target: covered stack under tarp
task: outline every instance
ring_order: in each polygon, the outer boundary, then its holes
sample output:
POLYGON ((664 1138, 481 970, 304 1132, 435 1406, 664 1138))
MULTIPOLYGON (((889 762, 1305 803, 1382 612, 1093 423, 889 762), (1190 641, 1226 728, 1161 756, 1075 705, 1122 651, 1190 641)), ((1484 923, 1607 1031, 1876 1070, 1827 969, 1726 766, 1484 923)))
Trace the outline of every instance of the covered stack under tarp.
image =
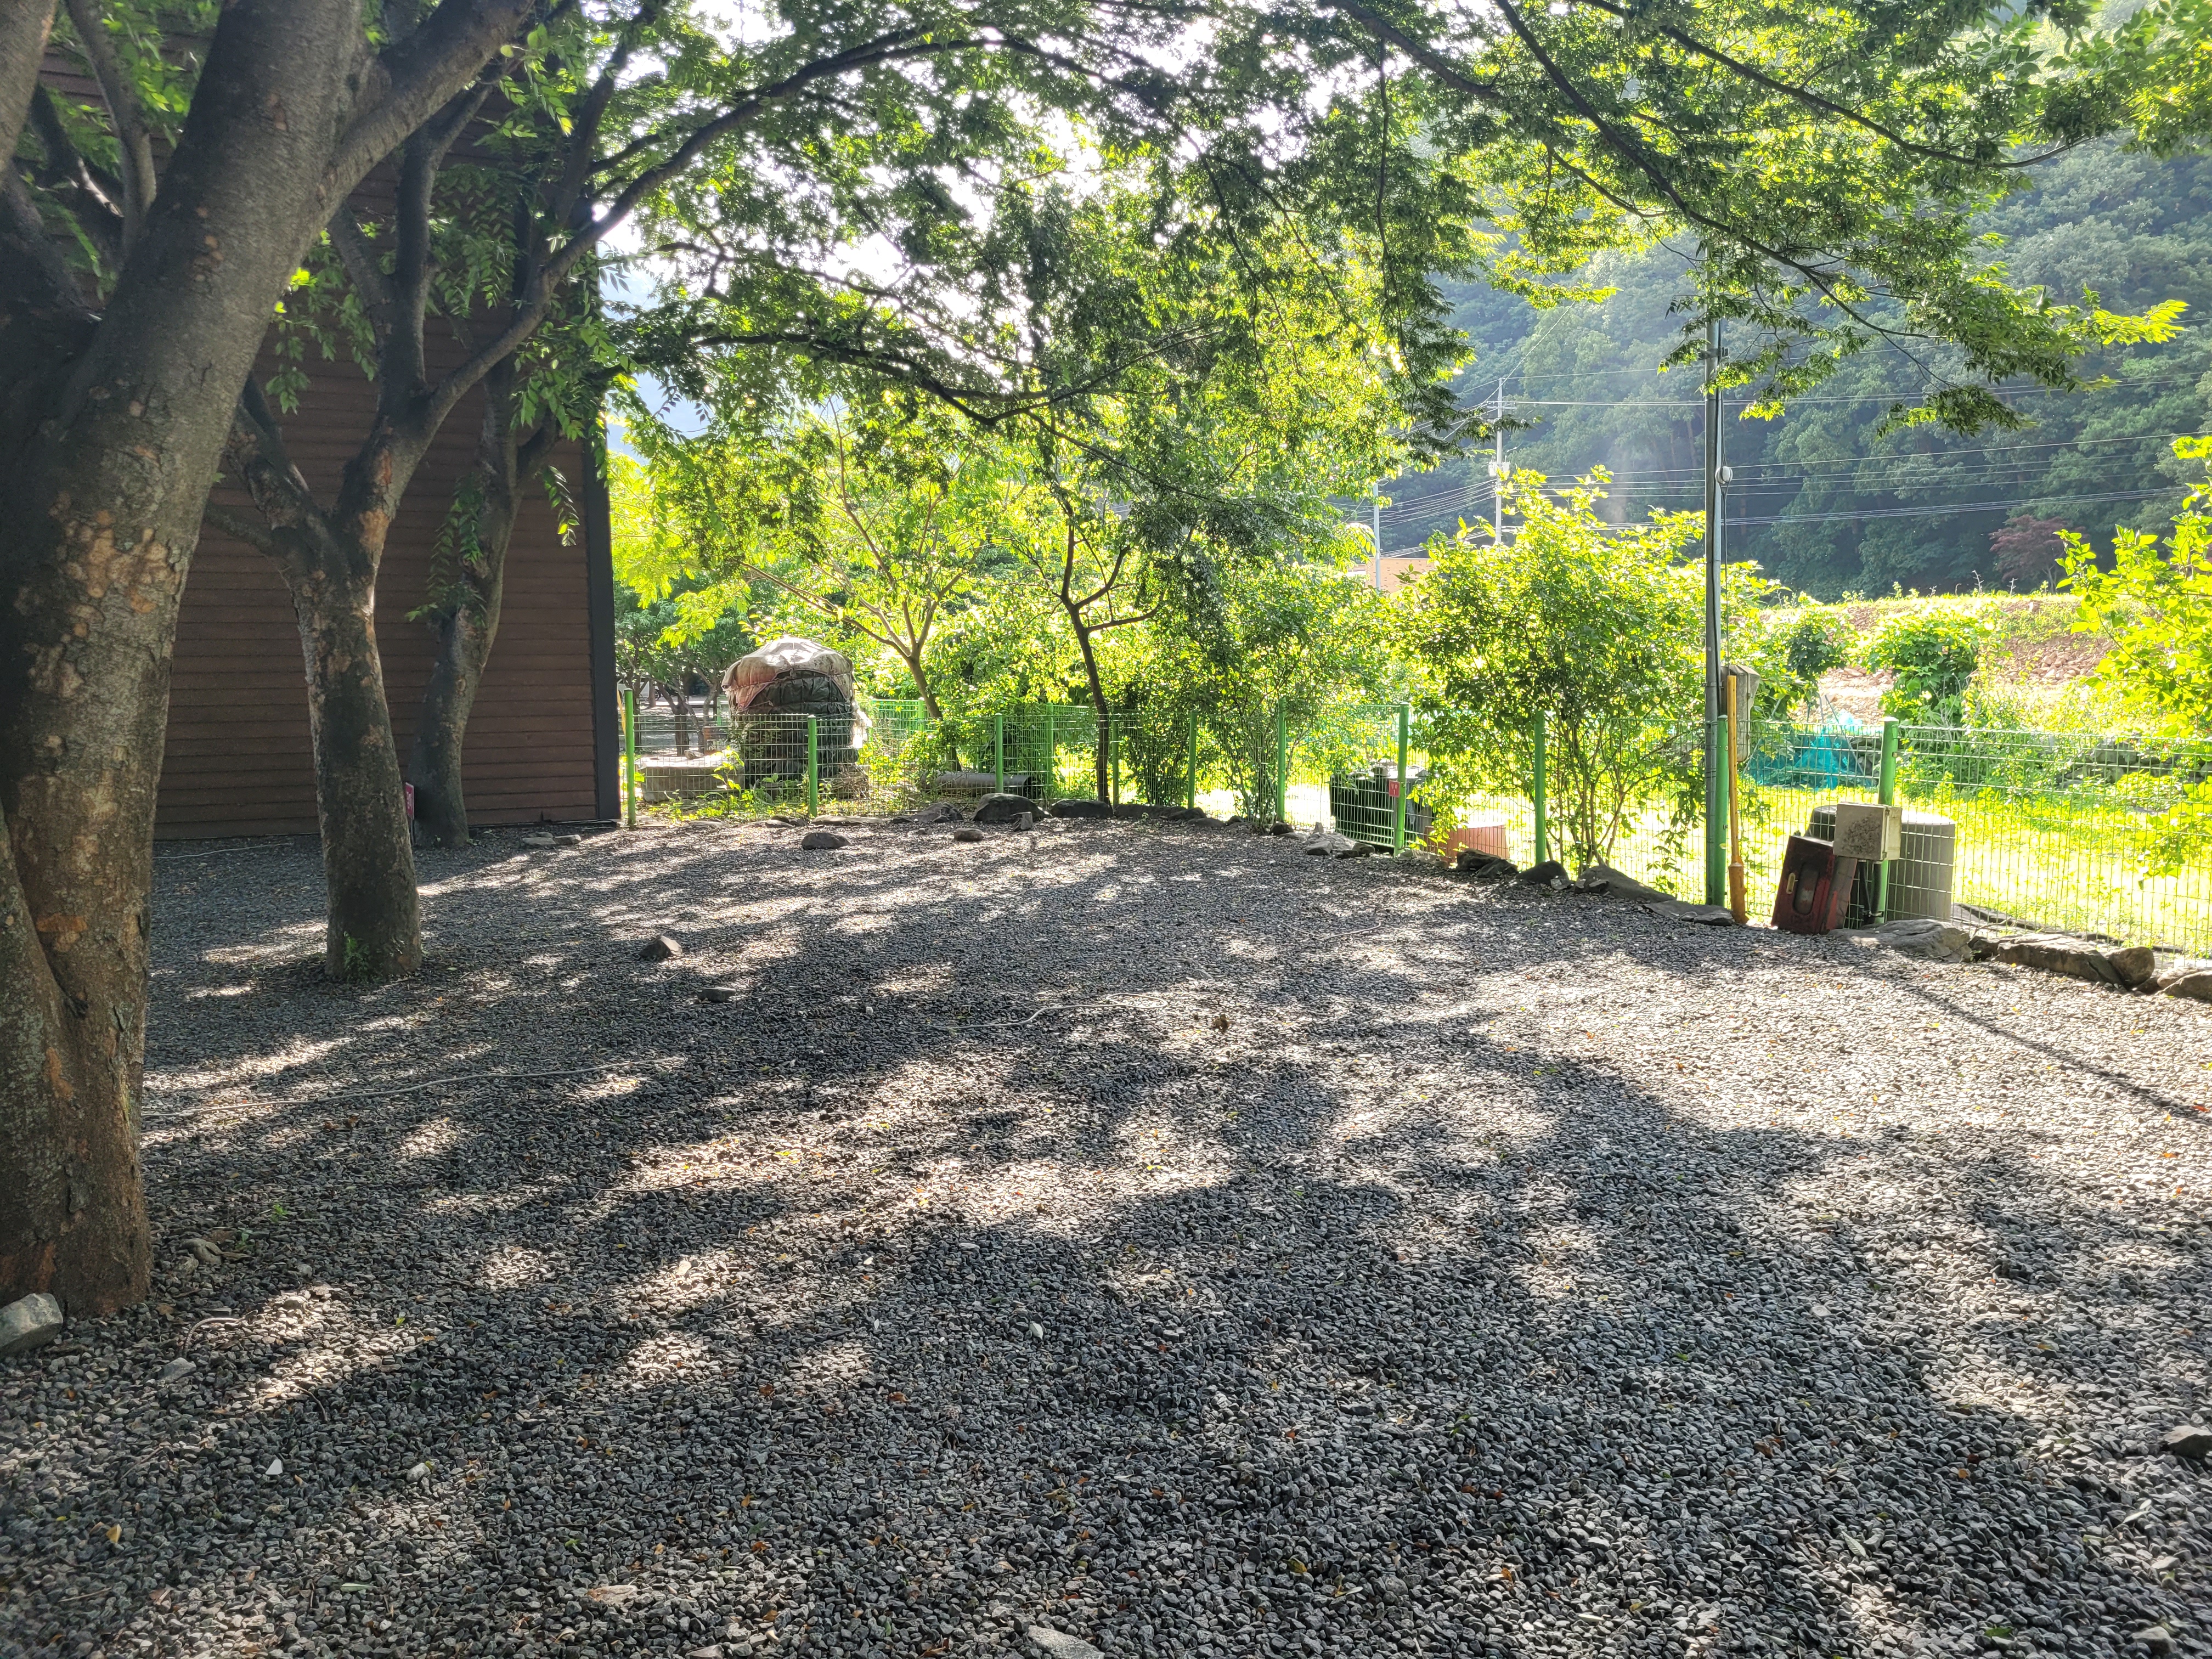
POLYGON ((725 678, 730 708, 732 745, 744 758, 744 782, 750 785, 771 777, 803 778, 806 763, 805 723, 808 715, 817 720, 817 765, 827 777, 852 764, 866 738, 867 721, 857 708, 855 680, 851 663, 843 653, 807 639, 787 636, 769 641, 733 664, 725 678))

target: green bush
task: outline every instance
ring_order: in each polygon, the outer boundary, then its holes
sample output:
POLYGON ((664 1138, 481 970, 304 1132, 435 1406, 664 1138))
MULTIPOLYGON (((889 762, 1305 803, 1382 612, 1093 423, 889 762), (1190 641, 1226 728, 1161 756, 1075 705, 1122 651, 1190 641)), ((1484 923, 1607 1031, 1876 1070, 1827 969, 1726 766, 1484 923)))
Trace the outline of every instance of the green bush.
POLYGON ((1983 616, 1944 607, 1900 616, 1884 627, 1867 648, 1866 661, 1870 667, 1892 671, 1895 681, 1881 699, 1884 712, 1909 725, 1948 726, 1964 725, 1967 688, 1981 665, 1983 649, 1993 629, 1983 616))
POLYGON ((1698 731, 1704 697, 1701 573, 1678 556, 1698 530, 1693 516, 1661 514, 1654 523, 1620 527, 1606 524, 1593 509, 1601 493, 1588 483, 1547 496, 1534 474, 1515 480, 1518 535, 1501 548, 1485 533, 1466 534, 1443 548, 1409 607, 1408 641, 1434 686, 1426 729, 1436 806, 1447 809, 1455 792, 1528 794, 1533 780, 1528 722, 1538 712, 1547 716, 1553 827, 1563 856, 1577 864, 1602 860, 1641 812, 1662 802, 1683 823, 1703 802, 1703 766, 1698 731))

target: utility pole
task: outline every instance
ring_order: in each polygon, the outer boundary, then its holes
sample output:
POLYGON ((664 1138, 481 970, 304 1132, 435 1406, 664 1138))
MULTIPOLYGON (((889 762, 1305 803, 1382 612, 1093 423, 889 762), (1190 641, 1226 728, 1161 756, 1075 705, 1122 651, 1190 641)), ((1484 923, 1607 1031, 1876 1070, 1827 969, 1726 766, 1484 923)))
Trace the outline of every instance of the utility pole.
POLYGON ((1375 592, 1380 592, 1382 589, 1382 551, 1380 518, 1379 491, 1371 504, 1372 555, 1371 559, 1372 582, 1375 592))
POLYGON ((1503 490, 1505 479, 1503 430, 1503 377, 1498 382, 1495 399, 1493 428, 1494 451, 1492 469, 1493 482, 1493 541, 1502 546, 1503 490))
POLYGON ((1705 418, 1705 903, 1717 905, 1726 902, 1725 793, 1722 762, 1725 736, 1721 728, 1720 516, 1723 470, 1721 462, 1721 399, 1717 380, 1720 361, 1720 325, 1717 314, 1709 314, 1705 354, 1706 385, 1705 418))

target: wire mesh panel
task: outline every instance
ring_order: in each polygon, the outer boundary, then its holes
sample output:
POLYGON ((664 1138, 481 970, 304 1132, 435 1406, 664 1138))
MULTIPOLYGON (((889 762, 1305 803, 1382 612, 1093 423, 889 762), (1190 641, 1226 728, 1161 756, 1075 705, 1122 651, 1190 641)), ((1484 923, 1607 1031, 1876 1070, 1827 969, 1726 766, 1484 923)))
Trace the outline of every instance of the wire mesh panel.
MULTIPOLYGON (((1044 803, 1079 796, 1319 824, 1384 849, 1397 842, 1401 729, 1397 707, 1352 702, 1297 708, 1252 699, 1189 710, 1111 710, 1103 727, 1088 706, 1031 703, 935 721, 918 701, 862 699, 851 721, 814 722, 791 714, 737 714, 698 698, 641 708, 636 732, 641 801, 720 811, 892 811, 925 797, 981 793, 1000 784, 1044 803)), ((1855 896, 1854 916, 1948 915, 1955 903, 1982 920, 2087 933, 2197 955, 2212 954, 2212 858, 2200 851, 2154 876, 2165 817, 2212 775, 2212 740, 2158 740, 2006 730, 1898 727, 1894 799, 1905 808, 1903 855, 1855 896)), ((1629 876, 1685 898, 1703 898, 1702 723, 1694 720, 1638 737, 1631 764, 1601 786, 1553 736, 1546 801, 1549 854, 1577 863, 1593 848, 1629 876)), ((1756 913, 1779 872, 1790 835, 1831 833, 1836 804, 1879 799, 1883 763, 1882 731, 1847 718, 1817 725, 1764 720, 1747 727, 1739 746, 1740 833, 1756 913)), ((1530 796, 1501 791, 1443 799, 1427 765, 1431 735, 1469 717, 1434 712, 1403 727, 1404 842, 1494 852, 1525 866, 1538 857, 1538 810, 1530 796)))
POLYGON ((2159 820, 2212 771, 2212 741, 2159 740, 2027 732, 1903 727, 1899 735, 1899 799, 1906 805, 1905 860, 1936 866, 1949 854, 1954 900, 2001 921, 2105 936, 2195 954, 2212 953, 2212 859, 2202 854, 2172 874, 2148 876, 2159 820))
MULTIPOLYGON (((1400 710, 1395 706, 1351 703, 1322 707, 1288 717, 1285 751, 1285 817, 1300 827, 1318 824, 1386 851, 1394 848, 1399 787, 1400 710)), ((1425 825, 1425 807, 1409 825, 1409 835, 1416 838, 1425 825)))

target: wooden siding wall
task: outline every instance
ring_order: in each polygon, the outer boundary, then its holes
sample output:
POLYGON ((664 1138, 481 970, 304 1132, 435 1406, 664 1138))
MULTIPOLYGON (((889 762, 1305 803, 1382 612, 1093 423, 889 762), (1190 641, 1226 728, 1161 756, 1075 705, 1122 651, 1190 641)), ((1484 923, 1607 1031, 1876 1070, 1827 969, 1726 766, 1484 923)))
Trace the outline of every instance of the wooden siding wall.
MULTIPOLYGON (((313 773, 301 641, 287 590, 266 556, 210 529, 204 532, 186 584, 177 642, 155 834, 172 838, 317 832, 313 773)), ((467 731, 464 779, 472 826, 597 819, 612 811, 605 763, 612 748, 598 728, 614 711, 596 708, 594 675, 611 684, 611 616, 594 586, 591 560, 606 558, 603 535, 578 533, 565 545, 542 486, 527 494, 509 550, 501 627, 467 731), (611 637, 594 642, 595 621, 611 637)), ((406 618, 422 601, 434 538, 474 454, 482 398, 472 395, 448 420, 415 479, 391 532, 377 593, 376 629, 401 763, 405 764, 435 643, 429 627, 406 618)), ((325 362, 311 348, 306 366, 313 381, 283 428, 293 459, 326 502, 374 411, 374 388, 349 359, 325 362)), ((567 444, 556 458, 581 507, 604 508, 602 495, 585 477, 580 446, 567 444)), ((459 346, 433 336, 434 374, 459 359, 459 346)), ((224 486, 214 499, 252 512, 240 493, 224 486)))

